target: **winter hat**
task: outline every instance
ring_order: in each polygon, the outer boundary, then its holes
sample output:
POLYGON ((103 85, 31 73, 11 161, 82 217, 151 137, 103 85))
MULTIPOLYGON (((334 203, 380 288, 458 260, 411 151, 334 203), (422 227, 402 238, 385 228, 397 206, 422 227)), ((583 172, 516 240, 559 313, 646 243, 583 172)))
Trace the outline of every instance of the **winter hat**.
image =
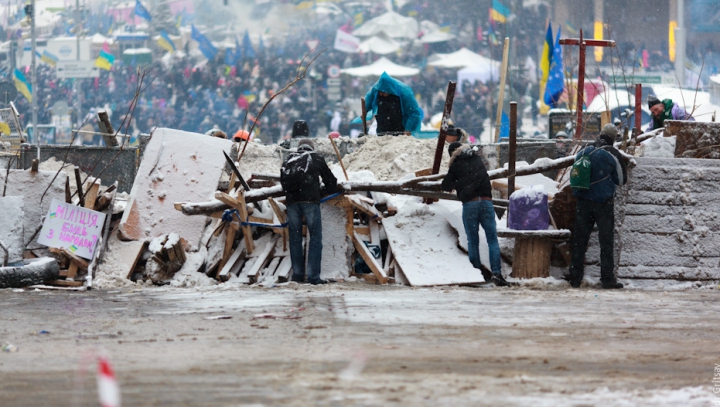
POLYGON ((563 131, 560 131, 556 133, 555 138, 559 138, 561 137, 565 139, 569 138, 567 133, 563 131))
POLYGON ((613 124, 609 123, 602 128, 599 138, 605 141, 607 145, 612 145, 615 141, 618 134, 617 128, 613 124))
POLYGON ((308 126, 306 122, 302 120, 298 120, 294 122, 292 132, 292 138, 296 138, 307 137, 309 136, 309 130, 308 126))
POLYGON ((657 97, 653 95, 649 95, 647 99, 648 107, 649 108, 650 108, 655 105, 658 104, 662 103, 657 97))
POLYGON ((305 146, 309 147, 310 149, 314 151, 315 147, 313 141, 307 138, 303 138, 299 140, 298 144, 298 148, 305 146))
POLYGON ((454 142, 449 145, 448 150, 449 155, 452 156, 455 151, 456 150, 463 145, 459 142, 454 142))

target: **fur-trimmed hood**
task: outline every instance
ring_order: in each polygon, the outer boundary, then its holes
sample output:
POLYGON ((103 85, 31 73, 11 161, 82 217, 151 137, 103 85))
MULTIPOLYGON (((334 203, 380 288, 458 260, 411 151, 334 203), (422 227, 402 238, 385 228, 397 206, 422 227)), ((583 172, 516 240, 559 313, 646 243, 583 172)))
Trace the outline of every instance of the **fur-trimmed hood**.
POLYGON ((448 165, 452 165, 455 159, 461 156, 461 160, 466 157, 471 157, 475 155, 479 152, 478 146, 474 146, 465 144, 456 149, 452 154, 448 165))

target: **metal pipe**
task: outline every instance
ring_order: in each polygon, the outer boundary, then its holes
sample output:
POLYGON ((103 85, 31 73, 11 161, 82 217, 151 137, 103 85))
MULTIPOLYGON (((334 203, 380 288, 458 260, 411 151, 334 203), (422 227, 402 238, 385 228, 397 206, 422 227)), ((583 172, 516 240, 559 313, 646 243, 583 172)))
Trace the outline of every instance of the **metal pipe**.
POLYGON ((580 49, 579 58, 578 81, 577 86, 577 100, 576 104, 577 116, 576 129, 574 139, 579 140, 582 138, 583 112, 584 84, 586 44, 583 39, 583 30, 580 28, 580 34, 579 45, 580 49))
POLYGON ((635 118, 635 127, 636 129, 634 134, 641 134, 641 115, 642 93, 642 84, 635 84, 635 113, 634 111, 635 118))

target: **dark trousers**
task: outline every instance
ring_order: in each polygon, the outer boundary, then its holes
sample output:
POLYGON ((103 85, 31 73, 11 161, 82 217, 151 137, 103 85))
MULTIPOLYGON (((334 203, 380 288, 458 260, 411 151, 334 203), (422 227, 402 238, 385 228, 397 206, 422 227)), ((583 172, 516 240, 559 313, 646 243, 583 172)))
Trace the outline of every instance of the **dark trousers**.
POLYGON ((604 203, 596 202, 584 199, 578 199, 576 206, 576 215, 575 228, 572 245, 572 257, 570 269, 570 276, 572 281, 578 282, 582 281, 584 273, 584 261, 588 243, 593 227, 597 222, 601 252, 601 283, 608 283, 615 282, 613 253, 614 245, 614 200, 612 199, 604 203))
POLYGON ((293 277, 300 280, 304 279, 306 270, 305 265, 305 258, 302 245, 302 237, 303 216, 307 225, 309 242, 307 265, 307 281, 313 283, 320 281, 322 250, 323 246, 322 241, 322 226, 320 205, 316 203, 295 203, 287 205, 287 217, 289 232, 289 248, 293 270, 293 277))

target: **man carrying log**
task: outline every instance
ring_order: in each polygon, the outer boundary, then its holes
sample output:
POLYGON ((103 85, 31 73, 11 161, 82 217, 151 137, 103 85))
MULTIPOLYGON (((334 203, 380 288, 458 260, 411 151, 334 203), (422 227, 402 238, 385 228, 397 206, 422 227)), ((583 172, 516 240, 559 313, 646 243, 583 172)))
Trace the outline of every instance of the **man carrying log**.
POLYGON ((286 195, 287 216, 289 236, 289 247, 293 271, 292 281, 303 283, 305 276, 305 262, 302 244, 302 236, 303 216, 307 227, 309 241, 307 269, 307 281, 311 284, 326 284, 327 280, 320 279, 322 250, 322 228, 321 215, 319 203, 322 195, 334 193, 337 188, 337 180, 328 167, 325 159, 314 151, 314 144, 310 139, 304 138, 299 141, 297 151, 289 154, 283 163, 280 174, 281 185, 286 195), (321 187, 320 178, 325 186, 321 187))
POLYGON ((477 269, 481 268, 479 249, 479 226, 483 227, 488 245, 493 284, 500 286, 506 286, 510 284, 502 277, 500 251, 497 235, 495 213, 492 201, 491 186, 489 176, 481 158, 471 146, 454 142, 449 145, 448 150, 451 157, 449 169, 442 183, 442 189, 446 191, 455 190, 463 205, 462 219, 467 237, 467 243, 469 259, 473 266, 477 269))
POLYGON ((409 135, 420 130, 423 114, 410 87, 402 82, 383 72, 379 79, 365 96, 366 108, 375 115, 377 123, 377 135, 395 135, 402 133, 409 135))
POLYGON ((568 279, 572 287, 580 287, 584 276, 584 261, 588 243, 593 227, 597 222, 601 251, 601 284, 604 289, 623 289, 623 284, 618 282, 614 274, 614 195, 616 186, 625 184, 627 171, 625 160, 616 158, 615 153, 620 156, 613 146, 617 130, 613 124, 607 124, 602 130, 594 145, 586 147, 577 154, 571 173, 570 183, 573 189, 573 195, 577 198, 575 227, 572 245, 572 256, 568 279))
POLYGON ((666 120, 678 120, 695 121, 691 114, 689 113, 679 105, 671 100, 673 99, 665 99, 661 101, 653 95, 649 95, 647 100, 648 106, 652 114, 652 121, 645 131, 646 132, 665 127, 663 122, 666 120))

